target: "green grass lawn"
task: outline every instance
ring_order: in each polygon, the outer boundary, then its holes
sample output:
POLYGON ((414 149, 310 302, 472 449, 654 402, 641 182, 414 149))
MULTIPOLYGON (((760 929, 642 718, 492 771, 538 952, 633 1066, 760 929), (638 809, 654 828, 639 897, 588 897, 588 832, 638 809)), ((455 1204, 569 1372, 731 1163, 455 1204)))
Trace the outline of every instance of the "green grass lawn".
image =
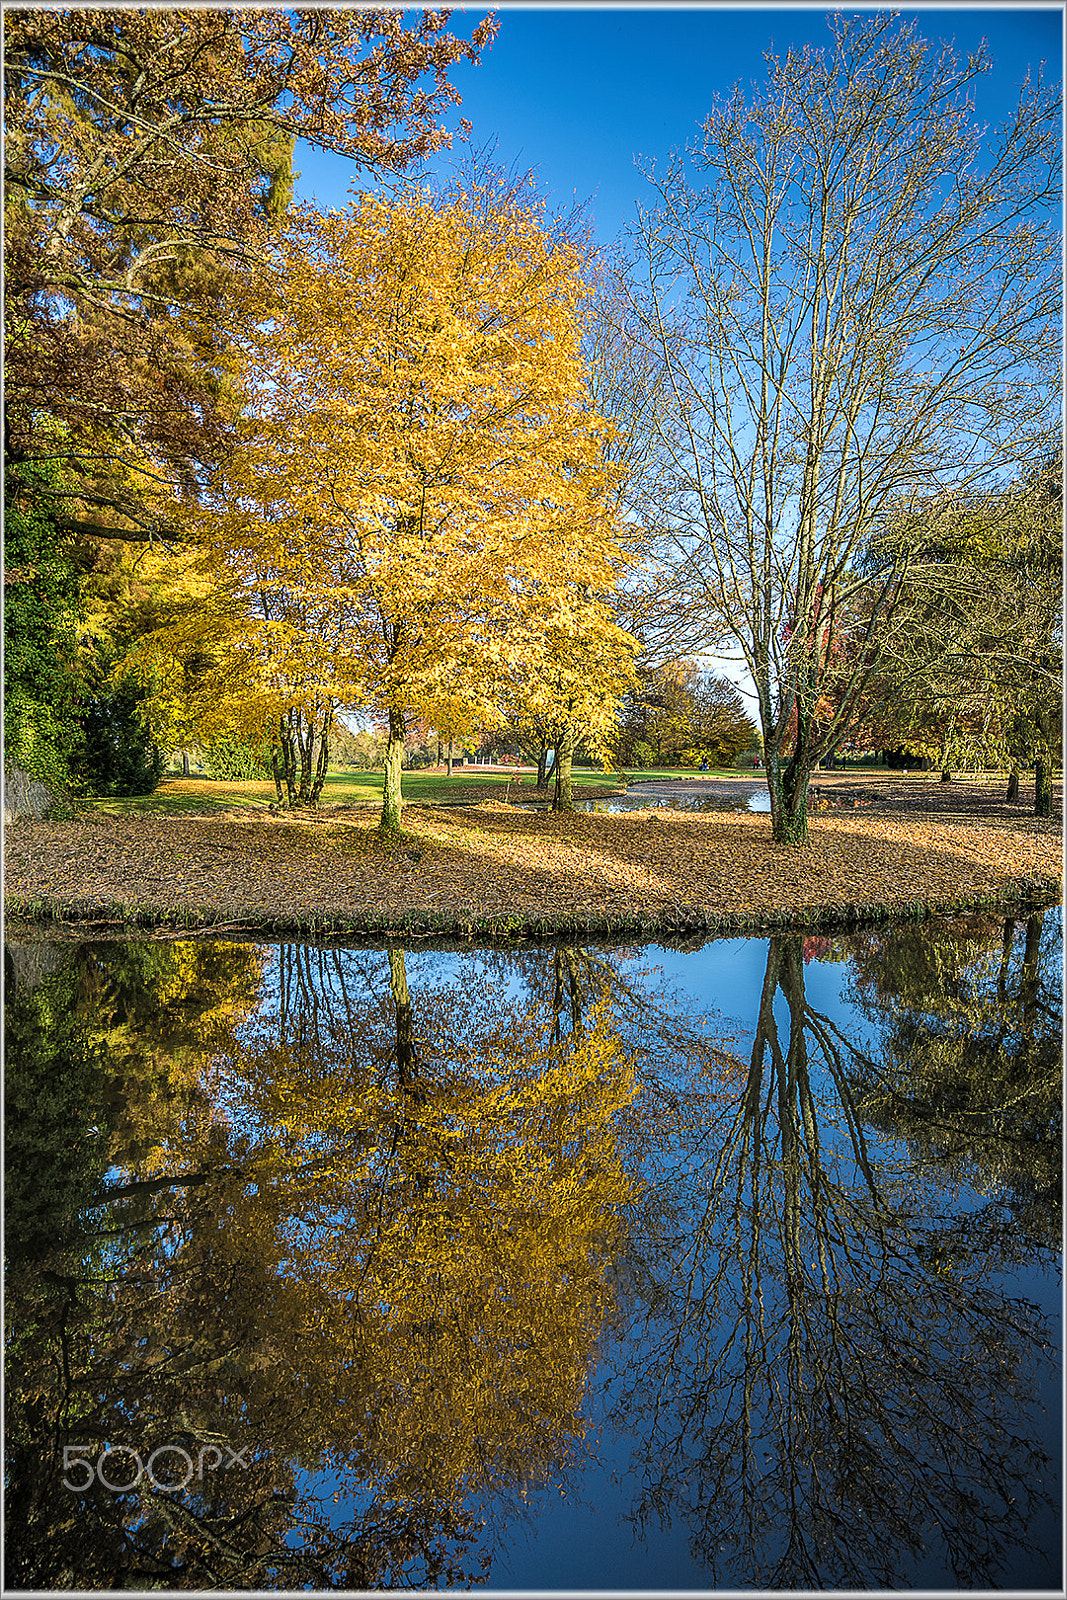
MULTIPOLYGON (((91 809, 112 814, 180 814, 185 812, 259 810, 277 799, 272 781, 228 781, 167 775, 153 794, 143 797, 94 799, 84 803, 91 809)), ((534 794, 534 774, 507 774, 473 766, 456 771, 450 780, 445 773, 431 770, 404 771, 401 790, 405 800, 425 803, 460 801, 471 796, 472 791, 507 790, 513 799, 522 787, 534 794)), ((341 771, 328 774, 322 793, 322 804, 380 805, 384 781, 383 771, 341 771)), ((594 769, 575 768, 572 776, 576 789, 602 788, 613 791, 625 785, 626 776, 594 769)), ((738 775, 725 770, 703 774, 675 768, 646 770, 628 775, 641 780, 738 775)))

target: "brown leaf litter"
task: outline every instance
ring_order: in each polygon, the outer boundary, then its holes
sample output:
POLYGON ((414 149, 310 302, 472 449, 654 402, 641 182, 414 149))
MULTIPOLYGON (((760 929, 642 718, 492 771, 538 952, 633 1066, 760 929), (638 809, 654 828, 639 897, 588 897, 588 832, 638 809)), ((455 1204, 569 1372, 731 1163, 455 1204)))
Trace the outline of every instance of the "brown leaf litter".
POLYGON ((63 822, 20 821, 6 832, 5 867, 8 915, 164 926, 387 933, 435 932, 547 933, 572 929, 807 926, 879 916, 1059 898, 1061 847, 1058 825, 1031 818, 836 808, 815 814, 807 846, 775 845, 767 815, 645 810, 611 814, 530 813, 493 802, 466 810, 407 807, 400 840, 382 840, 374 813, 107 816, 98 812, 63 822))

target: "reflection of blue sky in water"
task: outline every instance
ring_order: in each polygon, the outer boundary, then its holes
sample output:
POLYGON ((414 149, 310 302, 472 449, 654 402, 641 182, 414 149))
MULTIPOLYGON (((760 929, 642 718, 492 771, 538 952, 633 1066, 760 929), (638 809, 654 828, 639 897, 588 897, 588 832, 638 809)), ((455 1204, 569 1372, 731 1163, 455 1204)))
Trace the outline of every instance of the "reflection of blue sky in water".
MULTIPOLYGON (((747 782, 719 783, 690 780, 684 784, 666 785, 661 789, 654 785, 634 785, 625 793, 601 800, 588 799, 575 802, 575 809, 587 813, 615 814, 639 810, 670 809, 713 813, 726 811, 770 813, 770 797, 764 782, 755 787, 747 782)), ((518 809, 528 810, 543 809, 546 803, 525 802, 517 805, 518 809)))
MULTIPOLYGON (((634 1362, 644 1343, 638 1330, 631 1330, 630 1343, 617 1348, 608 1334, 603 1342, 604 1358, 591 1374, 587 1395, 588 1420, 600 1434, 588 1464, 565 1483, 530 1488, 524 1509, 499 1521, 489 1509, 486 1537, 495 1549, 488 1582, 492 1588, 665 1590, 673 1588, 706 1589, 714 1582, 707 1566, 693 1556, 685 1526, 676 1518, 662 1528, 651 1518, 638 1541, 628 1519, 640 1486, 633 1465, 644 1441, 608 1419, 622 1392, 615 1367, 634 1362)), ((716 939, 695 950, 652 945, 611 952, 612 965, 666 1011, 676 989, 696 1011, 717 1014, 743 1060, 748 1050, 768 958, 766 939, 716 939)), ((838 1028, 863 1051, 876 1051, 878 1029, 857 1011, 847 992, 853 970, 845 955, 848 940, 809 940, 803 970, 805 1004, 838 1028)), ((535 956, 529 950, 487 957, 480 952, 415 951, 408 958, 408 978, 417 1005, 417 989, 459 983, 490 966, 504 998, 518 1000, 535 956)), ((1010 1578, 1016 1588, 1054 1586, 1059 1537, 1054 1511, 1040 1508, 1029 1530, 1030 1556, 1016 1554, 1010 1578)), ((680 1186, 680 1216, 698 1217, 703 1200, 703 1155, 669 1143, 651 1156, 650 1177, 680 1186)), ((986 1287, 1037 1306, 1057 1329, 1060 1298, 1055 1276, 1038 1263, 989 1275, 986 1287)), ((838 1096, 814 1050, 809 1063, 828 1171, 835 1141, 845 1138, 838 1096)), ((906 1143, 867 1128, 868 1153, 888 1177, 906 1178, 914 1155, 906 1143)), ((899 1587, 953 1587, 952 1575, 935 1552, 929 1559, 901 1557, 899 1587)), ((1054 1369, 1042 1369, 1036 1399, 1045 1409, 1044 1442, 1054 1461, 1060 1454, 1059 1391, 1054 1369)), ((946 1185, 945 1212, 958 1216, 977 1210, 989 1197, 963 1185, 946 1185)), ((998 954, 992 946, 972 963, 986 987, 994 978, 998 954)), ((773 1010, 781 1038, 788 1038, 789 1009, 779 989, 773 1010)), ((858 1177, 848 1156, 834 1178, 847 1185, 858 1177)), ((976 1482, 963 1464, 961 1486, 980 1495, 989 1487, 976 1482)), ((978 1319, 957 1349, 963 1363, 978 1319)), ((342 1489, 340 1481, 319 1476, 319 1486, 342 1489)), ((1017 930, 1011 959, 1020 958, 1022 933, 1017 930)), ((778 1290, 769 1279, 765 1285, 768 1308, 778 1290)), ((342 1491, 337 1516, 342 1515, 347 1497, 342 1491)))
POLYGON ((738 792, 737 796, 690 796, 631 793, 602 801, 584 801, 576 803, 576 809, 587 812, 617 813, 646 809, 675 809, 685 811, 720 812, 724 810, 770 813, 770 799, 768 791, 763 788, 749 793, 738 792))
MULTIPOLYGON (((657 944, 570 942, 395 951, 292 944, 258 949, 186 943, 159 967, 176 1052, 204 1025, 216 1043, 164 1172, 243 1167, 247 1145, 265 1158, 237 1183, 142 1195, 92 1222, 117 1290, 98 1285, 99 1370, 90 1382, 105 1438, 134 1413, 162 1431, 190 1402, 227 1437, 242 1404, 256 1406, 268 1498, 306 1439, 300 1481, 335 1531, 365 1511, 401 1527, 409 1511, 449 1546, 469 1513, 479 1523, 470 1570, 487 1554, 491 1589, 775 1587, 926 1587, 1055 1586, 1059 1541, 1052 1508, 1027 1504, 1060 1454, 1057 1372, 1040 1350, 1058 1335, 1060 913, 1032 917, 872 927, 854 936, 684 940, 657 944), (598 1001, 606 1052, 586 1086, 601 1085, 631 1055, 643 1086, 637 1101, 552 1097, 541 1045, 587 1027, 598 1001), (176 1326, 253 1358, 202 1390, 124 1338, 142 1327, 165 1345, 176 1326), (228 1288, 215 1326, 199 1297, 201 1263, 213 1284, 217 1218, 247 1218, 231 1242, 261 1237, 247 1194, 261 1181, 264 1247, 224 1253, 248 1293, 246 1322, 228 1288), (480 1095, 493 1070, 530 1085, 527 1155, 498 1170, 497 1148, 523 1136, 508 1114, 495 1123, 480 1095), (592 1215, 574 1203, 582 1183, 616 1162, 643 1181, 639 1193, 615 1182, 592 1215), (271 1149, 278 1106, 309 1117, 286 1154, 271 1149), (1007 1538, 1005 1564, 967 1565, 988 1539, 996 1552, 1007 1538), (450 1084, 469 1098, 455 1148, 450 1084), (907 1537, 941 1520, 946 1530, 912 1552, 907 1537), (375 1325, 361 1341, 346 1315, 354 1306, 375 1325), (184 1264, 165 1231, 170 1219, 189 1242, 184 1264), (141 1259, 141 1223, 156 1231, 155 1254, 141 1259), (408 1113, 411 1141, 385 1174, 408 1113), (125 1254, 112 1242, 111 1223, 133 1230, 125 1254), (997 1509, 994 1476, 1020 1509, 997 1509), (214 1123, 221 1088, 230 1123, 214 1123)), ((85 945, 82 994, 154 1019, 131 946, 85 945)), ((151 1021, 131 1060, 168 1059, 171 1038, 151 1021)), ((128 1149, 111 1180, 143 1177, 128 1149)), ((301 1550, 299 1530, 286 1515, 279 1535, 301 1550)), ((38 1394, 28 1370, 14 1393, 38 1394)))
MULTIPOLYGON (((605 1582, 605 1546, 612 1545, 611 1569, 619 1586, 627 1589, 708 1588, 710 1580, 707 1568, 693 1559, 678 1526, 659 1527, 654 1517, 645 1527, 643 1540, 634 1542, 626 1521, 638 1483, 629 1469, 629 1444, 639 1448, 640 1441, 607 1434, 599 1463, 586 1474, 578 1492, 582 1503, 560 1501, 546 1493, 529 1544, 494 1567, 494 1583, 542 1588, 599 1587, 605 1582)), ((701 1006, 728 1005, 751 1028, 767 958, 767 941, 752 939, 716 940, 695 953, 658 946, 645 952, 701 1006)), ((849 963, 811 958, 804 970, 807 1003, 867 1044, 872 1030, 857 1017, 844 992, 850 973, 849 963)), ((1029 1556, 1018 1552, 1010 1570, 1010 1586, 1019 1590, 1058 1583, 1059 1522, 1052 1508, 1041 1508, 1029 1529, 1029 1556)), ((1023 1298, 1039 1306, 1055 1331, 1059 1327, 1060 1293, 1057 1277, 1037 1266, 996 1274, 991 1283, 1008 1298, 1023 1298)), ((1060 1390, 1055 1367, 1043 1367, 1035 1399, 1044 1412, 1044 1437, 1053 1462, 1061 1455, 1060 1390)), ((902 1563, 899 1586, 955 1587, 935 1560, 902 1563)), ((908 1161, 900 1142, 871 1136, 870 1150, 879 1159, 908 1161)), ((953 1198, 956 1208, 964 1211, 981 1203, 975 1192, 962 1191, 953 1198)), ((607 1414, 615 1390, 602 1391, 595 1380, 590 1391, 607 1414)), ((788 1012, 780 993, 775 1008, 779 1029, 788 1028, 788 1012)), ((820 1096, 820 1110, 831 1098, 820 1096)))

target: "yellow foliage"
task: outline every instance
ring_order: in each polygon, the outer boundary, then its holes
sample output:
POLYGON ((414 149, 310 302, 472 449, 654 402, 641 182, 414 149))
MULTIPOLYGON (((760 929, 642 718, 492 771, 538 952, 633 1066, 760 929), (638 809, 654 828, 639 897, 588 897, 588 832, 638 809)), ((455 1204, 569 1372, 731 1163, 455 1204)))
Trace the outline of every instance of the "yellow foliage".
POLYGON ((397 198, 366 197, 342 213, 302 212, 283 244, 269 289, 250 283, 242 310, 249 405, 239 436, 192 527, 213 597, 159 643, 173 653, 210 652, 214 666, 200 699, 203 720, 260 732, 287 704, 315 713, 328 703, 423 715, 456 730, 501 722, 508 692, 577 704, 592 729, 609 720, 633 643, 612 621, 607 601, 625 561, 613 527, 614 471, 604 460, 609 429, 590 403, 580 345, 589 263, 583 248, 528 205, 489 191, 458 189, 439 202, 410 187, 397 198))
POLYGON ((402 955, 391 952, 392 1000, 306 1013, 299 1027, 272 1021, 243 1040, 224 1068, 223 1095, 249 1147, 230 1197, 225 1252, 271 1260, 277 1279, 287 1384, 308 1394, 307 1451, 330 1449, 339 1462, 354 1448, 379 1487, 451 1499, 494 1482, 535 1480, 575 1448, 583 1433, 582 1404, 587 1373, 613 1299, 607 1268, 620 1243, 620 1214, 635 1192, 620 1159, 616 1117, 636 1093, 627 1055, 606 1017, 594 1009, 585 1028, 564 1042, 545 1045, 539 1017, 506 1007, 456 1020, 456 994, 417 1000, 413 1021, 433 1060, 418 1059, 402 955), (456 1056, 436 1054, 453 1025, 463 1040, 456 1056))

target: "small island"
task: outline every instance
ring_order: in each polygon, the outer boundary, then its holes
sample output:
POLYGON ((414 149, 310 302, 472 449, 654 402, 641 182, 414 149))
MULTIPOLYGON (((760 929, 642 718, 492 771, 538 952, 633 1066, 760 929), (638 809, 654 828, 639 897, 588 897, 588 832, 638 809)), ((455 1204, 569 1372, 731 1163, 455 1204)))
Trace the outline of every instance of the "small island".
POLYGON ((21 821, 8 833, 6 861, 8 916, 83 927, 331 935, 511 938, 580 932, 621 935, 692 931, 755 932, 782 929, 833 929, 892 918, 1050 904, 1061 894, 1060 824, 1005 801, 1002 780, 955 781, 875 770, 818 774, 807 843, 802 849, 774 842, 768 816, 745 806, 763 787, 759 776, 679 774, 622 788, 616 780, 575 785, 575 802, 597 810, 556 812, 533 778, 476 771, 467 780, 422 778, 422 794, 446 788, 452 800, 406 803, 400 832, 382 833, 373 799, 327 802, 314 810, 276 811, 267 787, 171 779, 135 809, 88 807, 68 821, 21 821), (682 808, 712 790, 708 810, 682 808), (606 811, 620 794, 636 809, 606 811))

